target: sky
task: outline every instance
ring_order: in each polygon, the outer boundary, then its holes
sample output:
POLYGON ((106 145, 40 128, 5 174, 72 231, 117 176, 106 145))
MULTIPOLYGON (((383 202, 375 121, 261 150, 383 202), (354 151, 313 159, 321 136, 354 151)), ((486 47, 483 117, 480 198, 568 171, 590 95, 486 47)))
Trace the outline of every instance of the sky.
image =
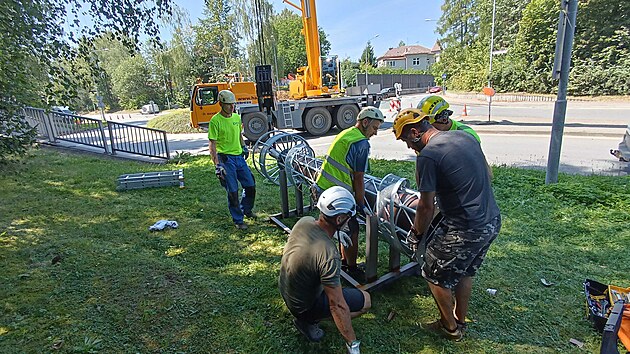
MULTIPOLYGON (((442 0, 316 0, 318 24, 326 33, 331 44, 330 55, 337 55, 342 59, 348 57, 357 62, 369 39, 374 49, 377 57, 381 56, 391 47, 397 47, 401 40, 408 45, 421 45, 431 49, 438 36, 435 32, 436 20, 440 18, 442 0)), ((177 4, 187 10, 194 24, 202 14, 205 4, 203 0, 173 0, 177 4)), ((270 0, 276 13, 285 8, 298 13, 296 9, 280 0, 270 0)), ((299 6, 300 0, 294 0, 293 3, 299 6)))

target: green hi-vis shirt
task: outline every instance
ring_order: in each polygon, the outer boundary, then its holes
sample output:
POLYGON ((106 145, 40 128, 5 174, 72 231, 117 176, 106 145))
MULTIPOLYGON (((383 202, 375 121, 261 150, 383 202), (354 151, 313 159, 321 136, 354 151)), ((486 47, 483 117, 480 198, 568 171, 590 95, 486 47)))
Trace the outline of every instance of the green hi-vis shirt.
POLYGON ((478 135, 473 129, 466 125, 462 123, 460 123, 454 120, 452 120, 452 125, 450 129, 450 131, 459 130, 464 131, 470 134, 480 143, 481 143, 480 138, 478 135))
POLYGON ((279 281, 279 290, 289 310, 295 315, 303 313, 310 309, 319 295, 324 291, 323 286, 337 287, 341 285, 340 276, 341 259, 336 247, 326 232, 319 227, 313 217, 305 216, 298 221, 294 226, 285 245, 281 262, 279 281))
POLYGON ((241 155, 242 153, 241 138, 242 124, 240 115, 233 113, 229 118, 224 116, 219 112, 212 117, 209 123, 208 132, 208 139, 216 141, 217 152, 222 154, 235 155, 241 155))

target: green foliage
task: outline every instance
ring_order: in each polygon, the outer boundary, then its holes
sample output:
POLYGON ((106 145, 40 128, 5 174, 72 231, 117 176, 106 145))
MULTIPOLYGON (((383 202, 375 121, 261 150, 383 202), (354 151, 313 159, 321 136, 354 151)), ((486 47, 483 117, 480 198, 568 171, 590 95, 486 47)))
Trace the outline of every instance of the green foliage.
MULTIPOLYGON (((272 22, 276 47, 276 57, 278 65, 278 74, 283 77, 290 73, 295 74, 299 67, 307 65, 306 47, 304 37, 301 33, 303 26, 301 15, 285 8, 278 14, 273 17, 272 22)), ((322 28, 319 28, 320 46, 321 55, 326 56, 330 53, 331 44, 322 28)))
POLYGON ((195 77, 209 82, 226 81, 225 77, 226 71, 232 61, 236 59, 239 53, 238 40, 242 37, 237 30, 236 23, 236 16, 232 8, 231 1, 225 0, 214 0, 207 1, 204 10, 204 17, 201 18, 198 25, 192 26, 195 33, 193 46, 192 65, 191 71, 195 77))
POLYGON ((126 109, 136 109, 153 100, 157 97, 157 88, 158 84, 152 81, 152 76, 146 62, 142 56, 138 55, 121 62, 112 74, 113 82, 114 80, 113 90, 119 99, 122 107, 126 109))
POLYGON ((374 49, 370 42, 368 41, 365 48, 364 49, 359 60, 359 63, 364 67, 375 67, 376 65, 376 57, 374 51, 374 49))
POLYGON ((351 61, 349 56, 341 61, 340 66, 341 74, 344 87, 356 86, 356 76, 359 72, 359 64, 351 61))
MULTIPOLYGON (((242 233, 232 226, 224 190, 212 173, 214 167, 207 156, 182 156, 177 164, 153 165, 41 149, 23 164, 6 166, 0 175, 0 255, 3 267, 0 276, 0 336, 3 350, 24 352, 77 351, 121 352, 314 353, 340 353, 344 342, 331 320, 320 323, 326 334, 321 344, 310 344, 292 327, 291 317, 277 290, 277 278, 286 234, 266 221, 268 215, 279 212, 278 186, 258 182, 256 210, 262 217, 242 233), (184 168, 186 188, 171 187, 116 192, 114 181, 120 174, 184 168), (152 233, 147 228, 159 219, 177 220, 180 228, 152 233)), ((586 277, 626 287, 630 285, 630 277, 624 264, 630 264, 627 246, 630 242, 630 181, 628 177, 561 176, 559 185, 545 186, 544 172, 495 167, 493 185, 503 217, 502 232, 490 248, 473 286, 469 317, 473 319, 464 341, 456 343, 425 333, 418 325, 440 316, 425 281, 420 277, 405 277, 372 294, 372 309, 352 323, 366 353, 541 353, 578 352, 568 341, 574 337, 585 343, 583 352, 597 352, 602 338, 584 318, 585 309, 582 283, 586 277), (556 284, 550 287, 541 286, 540 277, 556 284), (499 289, 495 296, 487 295, 486 288, 499 289), (390 322, 387 318, 392 310, 397 314, 390 322)), ((411 162, 372 160, 370 174, 381 177, 390 172, 413 180, 414 167, 411 162)), ((389 250, 385 242, 379 241, 379 274, 386 270, 389 250)), ((360 253, 365 243, 362 229, 360 253)))
POLYGON ((18 119, 23 106, 47 107, 57 104, 66 105, 86 100, 78 98, 78 87, 83 87, 83 97, 88 96, 85 84, 88 80, 89 71, 101 71, 92 62, 92 41, 107 31, 129 48, 136 48, 140 34, 153 38, 160 31, 155 21, 171 11, 171 0, 140 0, 132 2, 119 0, 111 1, 89 0, 84 1, 70 0, 55 1, 51 0, 29 1, 8 0, 0 2, 0 70, 0 162, 25 152, 34 140, 33 130, 18 119), (81 24, 81 19, 90 24, 89 29, 81 24), (77 61, 76 57, 83 57, 83 62, 77 61))
POLYGON ((150 120, 146 125, 151 128, 163 130, 169 133, 197 133, 201 131, 190 126, 190 113, 189 109, 179 109, 158 116, 150 120))
MULTIPOLYGON (((494 56, 492 78, 494 88, 499 92, 555 93, 557 89, 557 82, 551 78, 551 71, 553 66, 559 8, 557 0, 496 0, 496 11, 494 45, 494 50, 508 50, 507 54, 494 56)), ((579 5, 569 84, 569 93, 575 95, 622 95, 630 93, 630 86, 627 79, 630 56, 630 18, 618 14, 630 13, 630 4, 613 0, 582 0, 579 5)), ((469 0, 465 1, 447 0, 442 7, 443 13, 438 24, 438 30, 443 49, 440 60, 431 70, 437 75, 442 72, 449 72, 448 86, 454 89, 477 91, 488 82, 489 52, 492 18, 492 0, 469 0)))

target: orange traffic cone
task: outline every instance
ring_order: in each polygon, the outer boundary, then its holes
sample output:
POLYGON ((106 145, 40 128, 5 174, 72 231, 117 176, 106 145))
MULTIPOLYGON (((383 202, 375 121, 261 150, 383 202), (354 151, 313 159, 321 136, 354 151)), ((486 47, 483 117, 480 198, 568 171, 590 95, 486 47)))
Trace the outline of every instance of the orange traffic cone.
POLYGON ((463 116, 468 116, 467 109, 467 107, 465 103, 463 108, 462 115, 463 116))

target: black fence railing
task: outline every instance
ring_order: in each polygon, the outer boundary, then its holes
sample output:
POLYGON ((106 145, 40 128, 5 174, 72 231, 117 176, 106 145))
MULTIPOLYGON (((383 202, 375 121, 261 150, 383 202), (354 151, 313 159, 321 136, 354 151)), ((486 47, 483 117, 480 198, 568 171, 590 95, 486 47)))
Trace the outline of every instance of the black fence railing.
POLYGON ((105 153, 114 155, 118 152, 170 160, 170 153, 166 131, 110 121, 103 121, 97 119, 57 112, 47 112, 42 109, 28 107, 23 110, 23 117, 31 126, 36 128, 39 137, 47 140, 53 144, 60 140, 103 149, 105 153))
POLYGON ((117 151, 159 158, 170 159, 170 153, 167 140, 167 135, 165 131, 122 123, 108 121, 107 120, 112 154, 116 154, 117 151))

